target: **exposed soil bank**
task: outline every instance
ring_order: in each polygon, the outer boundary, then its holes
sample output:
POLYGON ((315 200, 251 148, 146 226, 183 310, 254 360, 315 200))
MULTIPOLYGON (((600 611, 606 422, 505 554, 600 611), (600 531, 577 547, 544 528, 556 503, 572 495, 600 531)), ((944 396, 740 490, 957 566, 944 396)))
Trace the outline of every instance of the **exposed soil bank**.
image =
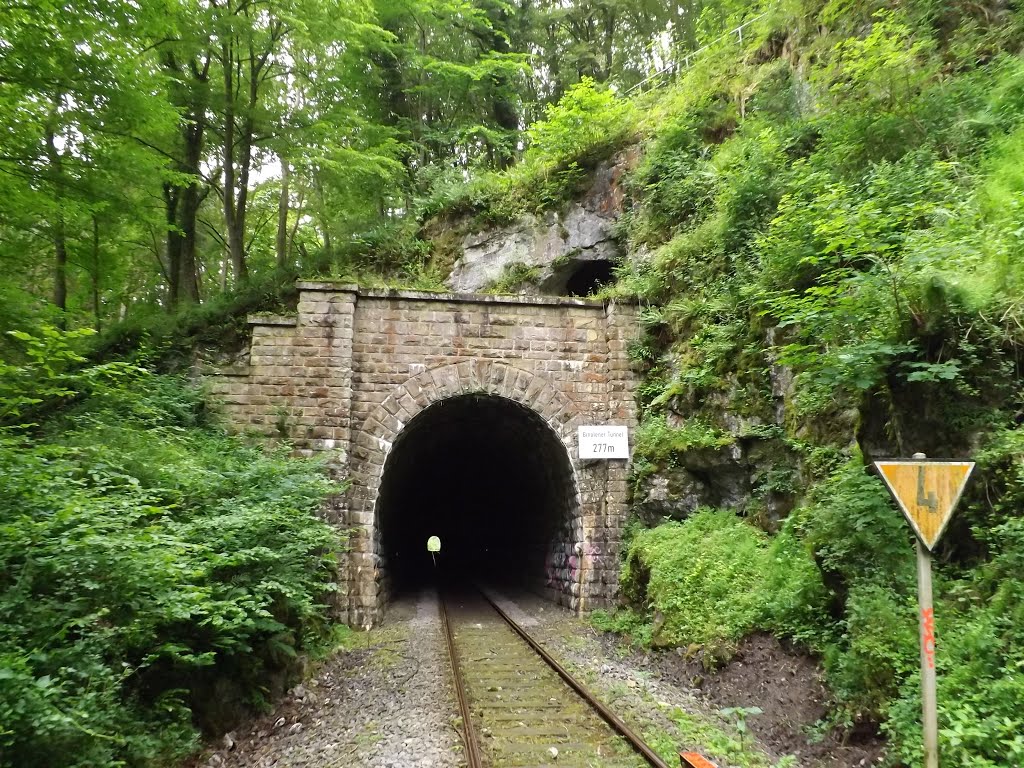
MULTIPOLYGON (((760 742, 776 756, 790 754, 796 756, 802 764, 832 768, 854 768, 877 764, 884 753, 885 742, 872 727, 865 727, 847 735, 835 730, 823 732, 819 724, 829 715, 829 695, 822 682, 820 669, 815 659, 794 649, 786 647, 770 634, 758 633, 744 640, 733 659, 722 668, 708 673, 697 658, 686 658, 677 652, 630 653, 637 663, 649 665, 663 679, 676 685, 697 687, 706 701, 717 708, 758 707, 763 713, 747 718, 747 725, 760 742)), ((604 645, 615 647, 618 642, 607 636, 604 645)))

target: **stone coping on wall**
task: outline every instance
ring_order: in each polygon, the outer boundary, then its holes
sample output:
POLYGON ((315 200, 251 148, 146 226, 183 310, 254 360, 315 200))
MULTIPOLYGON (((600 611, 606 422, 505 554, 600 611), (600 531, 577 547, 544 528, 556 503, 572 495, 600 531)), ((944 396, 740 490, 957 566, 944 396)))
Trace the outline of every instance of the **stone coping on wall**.
MULTIPOLYGON (((600 300, 569 297, 503 294, 455 293, 401 289, 362 288, 355 284, 325 281, 298 281, 296 285, 300 292, 350 293, 360 297, 428 301, 451 303, 464 303, 533 306, 561 306, 600 309, 610 305, 621 304, 632 306, 639 303, 635 298, 618 298, 611 300, 600 300)), ((298 325, 298 316, 267 313, 257 313, 246 316, 247 324, 255 326, 272 326, 293 327, 298 325)))
POLYGON ((274 314, 260 313, 258 314, 251 314, 247 316, 247 323, 250 325, 275 326, 293 327, 298 325, 297 317, 293 315, 282 315, 274 314))
MULTIPOLYGON (((533 306, 566 306, 596 308, 603 308, 609 301, 566 297, 503 294, 457 293, 400 289, 362 288, 355 284, 326 281, 297 281, 298 291, 321 292, 346 292, 369 298, 390 298, 412 300, 447 302, 505 304, 533 306)), ((634 299, 616 299, 613 303, 636 304, 634 299)))

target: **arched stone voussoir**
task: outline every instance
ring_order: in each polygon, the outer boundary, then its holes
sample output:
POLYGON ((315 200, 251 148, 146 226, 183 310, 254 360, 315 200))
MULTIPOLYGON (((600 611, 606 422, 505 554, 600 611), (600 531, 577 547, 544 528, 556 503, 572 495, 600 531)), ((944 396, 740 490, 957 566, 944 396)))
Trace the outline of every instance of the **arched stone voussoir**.
POLYGON ((580 415, 575 403, 542 376, 502 362, 483 360, 471 360, 439 366, 416 374, 397 387, 379 404, 363 423, 361 431, 370 455, 366 464, 383 466, 394 442, 407 424, 420 412, 436 403, 449 398, 474 393, 489 394, 512 400, 536 412, 556 433, 569 451, 575 446, 575 427, 580 421, 580 415))

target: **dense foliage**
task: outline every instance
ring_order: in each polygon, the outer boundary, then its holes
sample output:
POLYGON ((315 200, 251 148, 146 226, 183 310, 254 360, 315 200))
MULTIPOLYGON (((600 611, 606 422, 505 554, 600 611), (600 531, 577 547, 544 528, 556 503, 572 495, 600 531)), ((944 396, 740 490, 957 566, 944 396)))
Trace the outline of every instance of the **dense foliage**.
POLYGON ((759 628, 796 639, 822 655, 841 726, 876 722, 890 738, 892 764, 920 764, 920 715, 913 551, 908 531, 875 477, 866 472, 867 455, 973 456, 979 474, 938 554, 937 614, 941 753, 951 765, 1015 766, 1023 760, 1024 638, 1019 627, 1024 598, 1010 569, 1021 557, 1024 384, 1024 263, 1019 222, 1024 101, 1021 15, 1013 9, 917 2, 906 4, 764 4, 767 15, 749 27, 743 43, 709 49, 671 89, 641 98, 651 116, 643 160, 629 182, 635 203, 621 229, 632 250, 615 291, 640 297, 647 334, 632 353, 645 378, 639 393, 644 420, 637 434, 633 487, 642 495, 647 476, 675 472, 694 454, 758 446, 759 464, 745 522, 729 513, 707 512, 634 535, 622 587, 637 608, 600 621, 654 644, 703 644, 706 659, 719 660, 746 633, 759 628), (780 496, 797 506, 781 523, 769 511, 780 496), (778 533, 765 537, 751 522, 778 533))
MULTIPOLYGON (((428 266, 429 248, 415 237, 421 212, 476 170, 510 167, 533 139, 525 129, 580 81, 632 87, 656 67, 674 67, 719 11, 699 3, 631 1, 509 3, 489 0, 91 0, 66 4, 15 2, 0 17, 0 258, 5 278, 0 284, 0 326, 11 327, 27 313, 59 325, 100 327, 185 304, 202 302, 275 271, 344 276, 372 274, 429 285, 444 277, 428 266)), ((537 136, 541 143, 570 137, 537 136)))
MULTIPOLYGON (((917 765, 921 762, 919 668, 913 551, 902 519, 895 514, 879 482, 851 463, 814 488, 807 505, 791 515, 779 533, 771 538, 730 511, 704 510, 681 522, 635 532, 622 577, 624 595, 639 609, 595 616, 597 626, 630 634, 636 641, 657 646, 683 645, 711 667, 728 660, 738 641, 753 630, 764 630, 799 641, 822 656, 827 679, 840 706, 834 723, 847 726, 881 717, 891 741, 890 759, 898 765, 917 765)), ((1015 766, 1024 758, 1024 726, 1019 705, 1024 698, 1024 633, 1021 629, 1024 594, 1013 570, 1021 563, 1024 522, 1018 514, 990 529, 973 530, 990 548, 985 564, 972 570, 946 566, 935 584, 941 752, 952 765, 1015 766)), ((999 451, 982 455, 982 460, 1007 457, 999 451)), ((1012 491, 1018 495, 1023 487, 1018 476, 1012 491)))
POLYGON ((0 367, 0 460, 0 762, 7 767, 147 765, 187 753, 196 743, 196 725, 220 728, 285 684, 298 652, 325 638, 327 604, 334 581, 338 533, 314 514, 333 488, 317 465, 252 447, 218 429, 199 392, 181 380, 120 363, 84 367, 65 335, 47 327, 38 335, 16 334, 25 348, 25 363, 0 367))
MULTIPOLYGON (((919 763, 917 661, 911 538, 866 465, 881 455, 974 456, 980 469, 936 558, 942 752, 949 764, 1010 768, 1024 763, 1024 595, 1018 577, 1024 558, 1024 58, 1024 12, 1003 2, 797 0, 705 3, 289 0, 129 3, 94 0, 67 7, 20 3, 0 20, 0 327, 26 327, 26 317, 68 326, 110 327, 106 360, 149 338, 177 352, 196 338, 222 340, 241 311, 282 301, 279 285, 297 274, 355 275, 431 286, 446 274, 465 231, 561 207, 585 187, 596 165, 627 147, 640 159, 623 184, 629 203, 618 230, 628 253, 607 296, 639 299, 646 334, 630 351, 641 380, 633 484, 639 502, 651 477, 735 454, 751 455, 752 496, 739 512, 703 510, 688 519, 632 534, 623 585, 634 609, 600 620, 655 644, 698 645, 710 663, 723 660, 746 632, 765 628, 820 653, 836 702, 837 725, 876 724, 890 737, 892 765, 919 763), (152 321, 161 310, 192 304, 180 322, 152 321)), ((307 513, 326 491, 313 471, 224 439, 179 385, 116 363, 80 369, 57 331, 6 339, 0 377, 0 420, 33 423, 59 403, 57 420, 3 434, 0 457, 10 481, 4 485, 5 588, 0 744, 31 752, 25 723, 38 720, 49 740, 101 761, 167 753, 188 740, 185 706, 224 669, 249 682, 315 631, 333 543, 307 513), (252 595, 241 614, 226 609, 226 589, 252 595), (82 543, 92 530, 124 545, 114 549, 82 543), (273 558, 285 530, 292 562, 273 558), (91 586, 66 600, 67 577, 91 586), (144 736, 148 721, 163 723, 157 740, 144 736)), ((511 270, 501 285, 516 288, 531 276, 511 270)))

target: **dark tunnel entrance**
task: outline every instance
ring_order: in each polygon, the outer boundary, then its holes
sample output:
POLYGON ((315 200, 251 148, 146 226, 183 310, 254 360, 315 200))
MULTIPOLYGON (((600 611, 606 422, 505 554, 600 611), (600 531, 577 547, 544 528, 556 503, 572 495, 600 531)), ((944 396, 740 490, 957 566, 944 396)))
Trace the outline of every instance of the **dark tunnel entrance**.
POLYGON ((418 413, 397 437, 385 465, 377 501, 377 520, 385 600, 402 591, 418 588, 440 576, 455 582, 512 583, 535 588, 544 586, 546 558, 554 546, 571 538, 571 525, 578 503, 573 471, 565 448, 551 428, 534 411, 511 400, 491 395, 464 395, 443 400, 418 413), (436 568, 425 544, 431 535, 440 536, 442 548, 436 568))
POLYGON ((605 260, 584 261, 567 280, 565 294, 569 296, 584 297, 590 296, 615 280, 613 263, 605 260))

